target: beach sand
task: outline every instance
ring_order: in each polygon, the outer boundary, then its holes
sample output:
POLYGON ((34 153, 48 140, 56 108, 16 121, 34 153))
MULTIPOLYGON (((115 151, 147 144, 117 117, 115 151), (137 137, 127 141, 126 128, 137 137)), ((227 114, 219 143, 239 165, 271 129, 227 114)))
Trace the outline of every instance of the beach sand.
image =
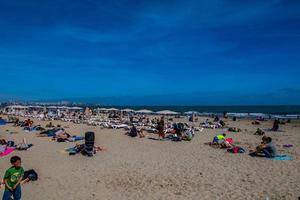
MULTIPOLYGON (((87 131, 94 131, 96 135, 96 144, 106 148, 106 151, 99 152, 91 158, 80 155, 70 156, 61 152, 66 148, 74 146, 74 143, 59 143, 51 141, 47 138, 37 138, 34 132, 26 133, 21 128, 10 125, 0 126, 0 137, 20 142, 24 136, 29 143, 34 143, 33 147, 27 151, 15 151, 9 156, 0 158, 0 171, 2 177, 6 169, 10 166, 9 159, 12 155, 18 155, 22 157, 22 161, 24 169, 35 169, 39 175, 39 180, 23 186, 23 200, 81 200, 110 199, 114 200, 127 199, 185 199, 207 199, 211 200, 218 199, 226 200, 235 199, 264 200, 268 196, 270 200, 297 199, 300 195, 300 123, 295 121, 290 124, 281 126, 282 132, 276 133, 267 131, 267 135, 272 137, 280 153, 290 155, 295 159, 291 161, 278 161, 261 158, 253 158, 245 154, 231 154, 221 149, 215 149, 203 144, 211 140, 215 134, 222 133, 220 129, 206 129, 202 132, 196 132, 195 138, 190 142, 157 141, 144 138, 131 138, 124 135, 125 130, 102 129, 98 127, 53 121, 54 124, 68 125, 67 132, 73 135, 82 135, 87 131), (285 149, 281 146, 288 143, 293 144, 292 148, 285 149), (19 132, 16 134, 9 134, 6 130, 19 132)), ((249 150, 261 142, 261 137, 253 135, 257 127, 268 128, 272 127, 272 122, 262 122, 262 125, 256 126, 252 125, 250 120, 239 120, 235 123, 227 119, 231 126, 236 126, 244 130, 239 133, 228 133, 228 137, 231 137, 242 146, 249 150)), ((35 121, 35 124, 44 125, 48 122, 35 121)), ((200 121, 205 121, 202 117, 200 121)), ((3 188, 0 194, 2 196, 3 188)))

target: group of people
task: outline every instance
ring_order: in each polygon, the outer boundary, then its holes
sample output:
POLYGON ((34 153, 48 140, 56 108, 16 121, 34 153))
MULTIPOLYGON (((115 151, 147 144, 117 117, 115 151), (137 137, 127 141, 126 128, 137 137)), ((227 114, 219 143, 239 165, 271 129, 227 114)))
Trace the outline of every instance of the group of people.
MULTIPOLYGON (((152 122, 156 124, 155 132, 158 136, 158 140, 164 140, 181 141, 183 140, 190 141, 194 138, 195 132, 195 131, 194 127, 189 128, 186 124, 182 123, 171 123, 166 125, 164 117, 161 117, 160 121, 155 119, 155 123, 152 119, 152 122)), ((135 137, 139 136, 141 138, 145 137, 144 131, 143 128, 139 129, 133 124, 129 132, 125 133, 127 135, 131 137, 135 137)))
MULTIPOLYGON (((264 136, 263 135, 261 144, 256 147, 255 150, 250 150, 250 156, 264 157, 269 158, 273 158, 277 156, 277 152, 275 144, 272 142, 272 138, 270 137, 264 136)), ((206 143, 207 144, 208 144, 215 147, 224 148, 228 149, 229 152, 237 153, 245 153, 245 150, 241 147, 234 145, 233 142, 232 138, 226 138, 226 134, 224 132, 223 134, 219 134, 214 137, 212 142, 206 143), (236 151, 237 148, 237 152, 236 151)))

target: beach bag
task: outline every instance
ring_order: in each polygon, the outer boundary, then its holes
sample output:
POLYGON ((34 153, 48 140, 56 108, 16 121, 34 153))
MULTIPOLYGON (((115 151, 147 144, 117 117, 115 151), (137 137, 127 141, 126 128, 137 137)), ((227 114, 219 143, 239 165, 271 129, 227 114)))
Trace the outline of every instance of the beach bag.
POLYGON ((228 152, 236 154, 237 153, 245 153, 245 149, 244 149, 241 147, 238 146, 227 150, 228 152))
POLYGON ((27 178, 31 181, 36 181, 38 178, 38 174, 34 171, 36 170, 31 169, 26 171, 25 171, 23 176, 23 180, 27 179, 27 178))
POLYGON ((82 150, 82 154, 85 155, 89 156, 93 156, 94 145, 95 137, 95 133, 93 132, 86 132, 85 135, 85 140, 84 149, 82 150))

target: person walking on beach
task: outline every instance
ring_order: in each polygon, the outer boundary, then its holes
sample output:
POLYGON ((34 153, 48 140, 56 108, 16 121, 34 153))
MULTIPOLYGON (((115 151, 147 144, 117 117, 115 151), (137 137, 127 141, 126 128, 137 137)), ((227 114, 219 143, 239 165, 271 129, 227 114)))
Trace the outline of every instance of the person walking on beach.
POLYGON ((12 156, 14 157, 11 157, 10 161, 12 165, 9 169, 6 170, 4 177, 5 190, 3 196, 2 200, 10 200, 12 196, 14 200, 21 200, 21 184, 22 178, 24 174, 24 170, 21 166, 21 158, 17 156, 12 156))

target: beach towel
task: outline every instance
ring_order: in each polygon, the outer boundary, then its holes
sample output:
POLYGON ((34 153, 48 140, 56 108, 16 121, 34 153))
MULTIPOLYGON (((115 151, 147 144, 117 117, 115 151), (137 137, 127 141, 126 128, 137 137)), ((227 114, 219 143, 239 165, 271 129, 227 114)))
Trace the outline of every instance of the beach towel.
POLYGON ((7 148, 4 152, 0 154, 0 157, 3 157, 8 155, 12 153, 15 149, 16 148, 7 148))
POLYGON ((19 144, 21 145, 17 145, 16 150, 23 151, 21 150, 26 150, 30 149, 33 145, 34 144, 19 144))
POLYGON ((7 122, 3 119, 0 119, 0 126, 5 125, 6 125, 7 122))
POLYGON ((147 138, 151 140, 164 141, 169 141, 171 139, 168 138, 160 139, 152 137, 147 138))
POLYGON ((227 138, 225 141, 229 144, 233 144, 233 139, 231 138, 227 138))
POLYGON ((269 158, 267 159, 275 160, 286 161, 290 161, 294 159, 290 156, 286 155, 277 155, 277 156, 273 158, 269 158))

